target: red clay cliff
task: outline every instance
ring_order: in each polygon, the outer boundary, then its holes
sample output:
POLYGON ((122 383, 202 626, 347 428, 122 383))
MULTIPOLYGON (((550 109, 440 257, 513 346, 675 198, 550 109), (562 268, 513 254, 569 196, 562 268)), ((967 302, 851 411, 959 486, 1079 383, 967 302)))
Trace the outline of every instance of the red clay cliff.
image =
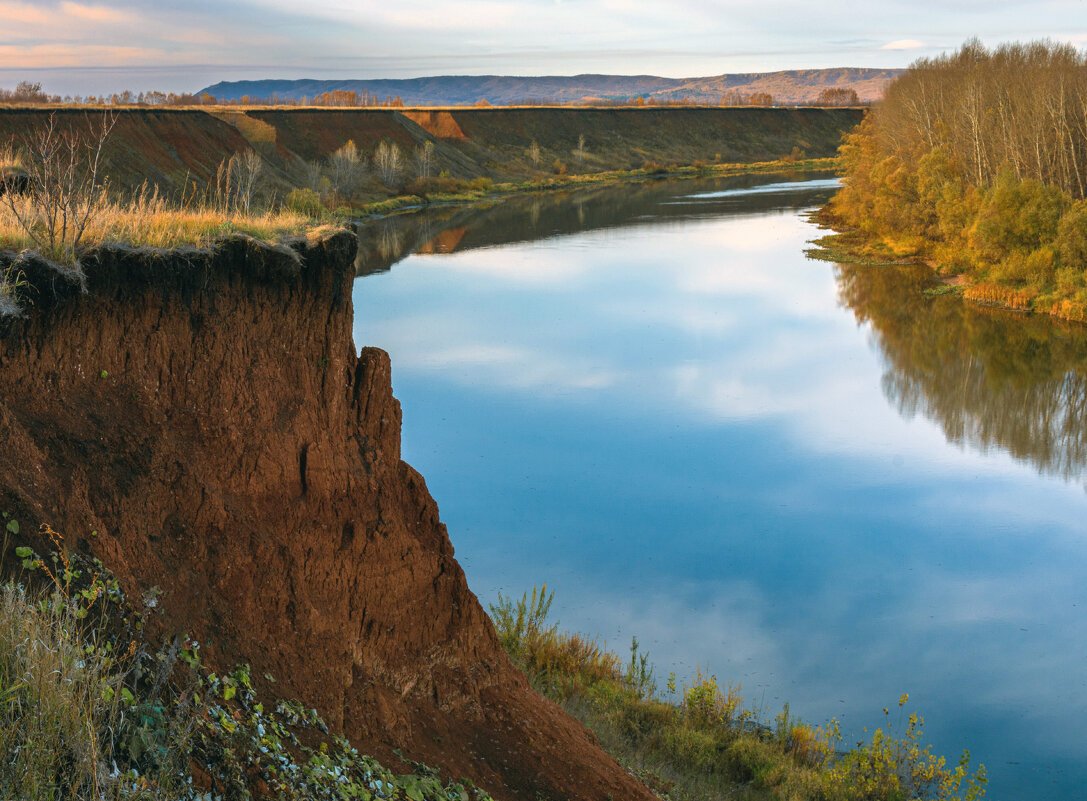
POLYGON ((392 395, 388 356, 368 347, 358 356, 351 337, 355 236, 345 233, 277 249, 234 238, 209 251, 140 252, 107 248, 85 260, 85 290, 40 264, 28 265, 32 303, 23 319, 0 321, 0 508, 24 520, 24 532, 48 522, 75 546, 101 557, 131 594, 161 589, 160 636, 183 631, 201 641, 213 666, 251 662, 254 676, 275 675, 274 693, 313 705, 362 750, 394 763, 393 749, 478 783, 500 799, 637 800, 653 797, 595 745, 581 726, 534 692, 501 650, 490 622, 468 586, 423 478, 400 458, 401 408, 392 395))

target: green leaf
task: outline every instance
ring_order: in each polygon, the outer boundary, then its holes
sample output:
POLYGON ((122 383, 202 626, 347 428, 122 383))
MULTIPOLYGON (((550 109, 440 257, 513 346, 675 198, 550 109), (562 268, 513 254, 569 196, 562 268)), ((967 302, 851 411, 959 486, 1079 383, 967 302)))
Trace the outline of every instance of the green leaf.
POLYGON ((15 552, 17 557, 21 559, 29 559, 34 557, 34 553, 33 549, 29 547, 24 546, 16 548, 15 552))
POLYGON ((6 528, 7 531, 14 535, 18 535, 20 532, 20 526, 17 520, 13 519, 7 523, 6 528))
POLYGON ((135 705, 135 698, 132 692, 128 688, 122 687, 121 692, 121 697, 124 703, 128 705, 135 705))
POLYGON ((223 692, 223 696, 224 700, 228 701, 234 698, 236 694, 236 686, 226 686, 223 692))

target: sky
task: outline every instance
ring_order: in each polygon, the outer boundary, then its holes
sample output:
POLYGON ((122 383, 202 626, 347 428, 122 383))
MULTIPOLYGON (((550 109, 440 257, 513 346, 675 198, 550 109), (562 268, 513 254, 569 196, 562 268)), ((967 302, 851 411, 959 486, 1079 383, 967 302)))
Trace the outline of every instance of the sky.
POLYGON ((0 0, 0 86, 12 86, 19 80, 41 81, 51 94, 80 94, 153 89, 192 92, 219 80, 271 78, 400 78, 451 74, 568 75, 589 72, 680 77, 841 66, 902 67, 917 58, 955 48, 972 35, 986 43, 1047 37, 1087 47, 1087 0, 1012 2, 1005 0, 823 0, 670 0, 666 3, 637 0, 381 0, 186 0, 0 0))

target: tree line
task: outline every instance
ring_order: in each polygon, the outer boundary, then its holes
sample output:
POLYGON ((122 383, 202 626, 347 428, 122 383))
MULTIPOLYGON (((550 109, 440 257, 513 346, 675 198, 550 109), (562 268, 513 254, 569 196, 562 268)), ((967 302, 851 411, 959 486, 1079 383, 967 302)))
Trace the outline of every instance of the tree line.
POLYGON ((406 104, 400 96, 381 97, 367 91, 334 90, 310 97, 286 98, 275 95, 264 97, 246 95, 235 101, 222 101, 209 93, 180 93, 152 90, 137 92, 127 90, 101 95, 54 95, 44 91, 41 82, 22 81, 13 89, 0 88, 0 104, 66 105, 85 106, 186 106, 243 105, 366 107, 402 107, 406 104))
POLYGON ((943 148, 973 186, 991 185, 1001 171, 1009 168, 1018 179, 1032 179, 1057 186, 1079 198, 1085 196, 1087 159, 1087 55, 1068 45, 1040 42, 1006 44, 991 51, 974 39, 952 55, 917 61, 909 71, 891 85, 879 113, 874 116, 882 146, 909 164, 936 147, 943 148))
MULTIPOLYGON (((66 105, 99 107, 106 106, 201 106, 224 105, 259 106, 308 106, 354 108, 401 108, 407 105, 401 96, 380 96, 366 90, 332 90, 312 96, 293 97, 244 95, 237 99, 222 100, 209 93, 180 93, 151 90, 138 92, 126 90, 100 95, 54 95, 44 91, 41 82, 22 81, 13 89, 0 88, 0 104, 66 105)), ((529 98, 502 105, 523 106, 696 106, 702 105, 771 107, 781 105, 806 105, 822 107, 842 107, 865 105, 852 88, 830 87, 821 91, 815 100, 803 103, 783 102, 768 92, 748 92, 730 91, 713 100, 690 96, 684 97, 646 95, 621 98, 591 98, 564 101, 529 98)), ((486 98, 479 98, 473 105, 484 107, 495 105, 486 98)), ((428 105, 447 105, 442 102, 428 105)))
POLYGON ((1087 320, 1087 55, 1070 46, 1047 41, 1007 44, 990 50, 974 39, 953 54, 919 60, 890 86, 883 101, 842 144, 845 186, 830 204, 830 214, 865 236, 869 248, 878 247, 898 257, 919 256, 935 262, 942 272, 967 276, 966 296, 977 300, 1087 320))

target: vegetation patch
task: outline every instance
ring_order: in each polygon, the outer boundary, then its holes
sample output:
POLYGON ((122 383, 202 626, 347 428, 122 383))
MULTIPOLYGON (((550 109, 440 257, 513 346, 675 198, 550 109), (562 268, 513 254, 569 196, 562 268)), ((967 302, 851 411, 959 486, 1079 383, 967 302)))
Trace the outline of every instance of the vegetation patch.
MULTIPOLYGON (((259 698, 247 665, 225 673, 212 672, 201 660, 199 644, 181 636, 153 650, 143 637, 145 619, 158 605, 154 591, 141 598, 137 611, 101 563, 68 553, 59 534, 43 527, 56 549, 44 559, 27 546, 13 549, 20 573, 0 586, 0 755, 0 797, 33 801, 92 799, 99 801, 240 801, 257 798, 309 801, 490 801, 490 796, 467 781, 447 781, 426 765, 408 762, 412 771, 399 775, 360 753, 342 737, 333 736, 315 711, 293 701, 268 702, 259 698)), ((19 522, 3 515, 3 558, 11 540, 20 538, 19 522)))
POLYGON ((740 687, 720 684, 715 676, 698 673, 689 686, 679 686, 674 674, 669 675, 661 693, 652 666, 635 638, 627 660, 578 635, 562 633, 548 618, 554 595, 544 587, 515 600, 503 596, 489 609, 502 645, 539 692, 559 703, 594 732, 604 748, 661 795, 675 801, 714 801, 718 799, 844 801, 900 801, 926 799, 977 801, 985 796, 986 777, 984 765, 971 772, 968 752, 953 766, 924 743, 922 717, 905 710, 909 696, 902 695, 895 710, 884 709, 885 724, 870 733, 870 739, 844 751, 838 722, 814 727, 792 717, 788 705, 769 723, 745 706, 740 687))
POLYGON ((945 275, 961 275, 968 285, 962 293, 967 299, 1018 310, 1043 312, 1074 320, 1087 320, 1087 125, 1087 55, 1070 46, 1046 42, 1006 45, 990 50, 974 40, 952 55, 918 61, 890 86, 886 97, 846 139, 840 151, 845 175, 843 187, 826 209, 837 227, 854 231, 869 247, 932 263, 945 275))

